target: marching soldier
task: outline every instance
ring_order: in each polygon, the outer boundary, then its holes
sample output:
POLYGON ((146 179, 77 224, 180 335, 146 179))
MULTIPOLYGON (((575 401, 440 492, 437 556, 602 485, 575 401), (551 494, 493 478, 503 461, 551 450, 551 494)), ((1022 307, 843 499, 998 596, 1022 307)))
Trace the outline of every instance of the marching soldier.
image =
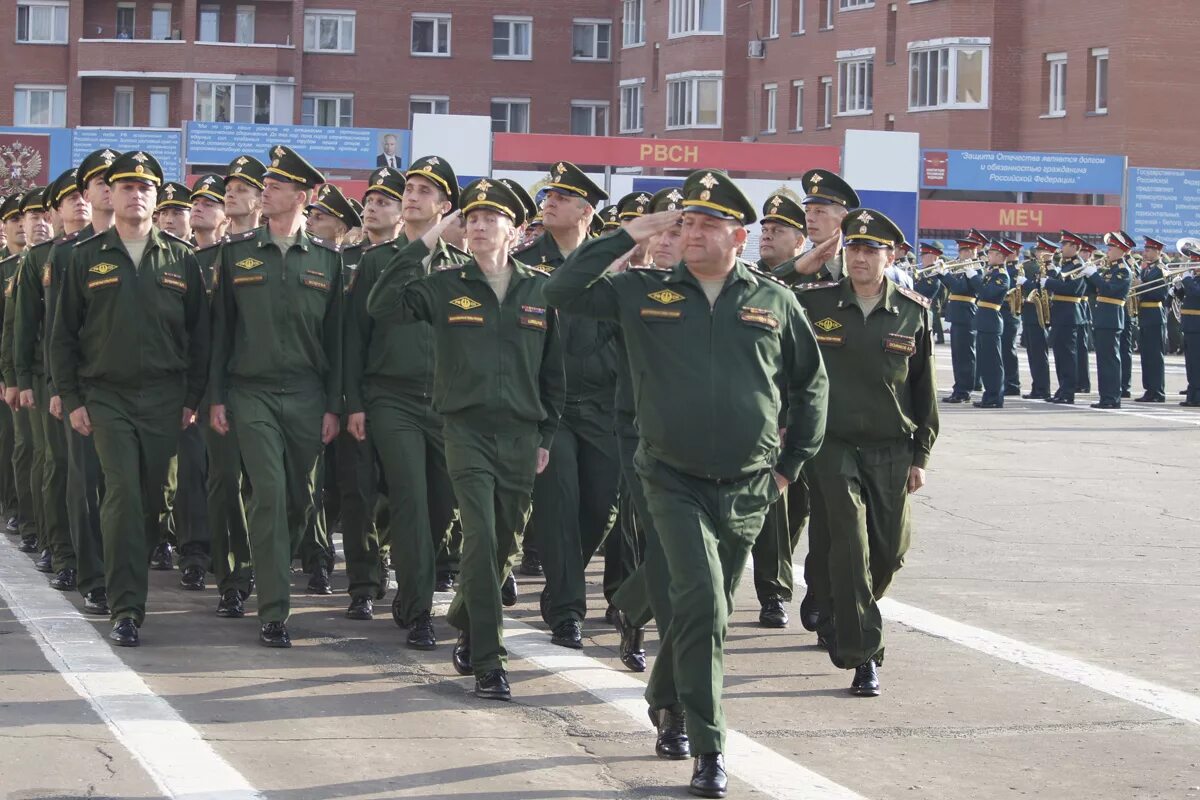
MULTIPOLYGON (((942 276, 942 282, 949 292, 948 300, 945 309, 945 320, 951 324, 951 354, 954 379, 952 393, 943 400, 949 403, 965 403, 971 401, 970 393, 976 385, 977 377, 976 334, 976 296, 982 285, 983 279, 973 263, 960 271, 945 271, 942 276)), ((975 259, 979 244, 973 237, 958 240, 960 261, 971 261, 975 259)))
POLYGON ((1051 396, 1049 365, 1048 318, 1043 320, 1039 307, 1043 302, 1035 292, 1043 292, 1038 283, 1050 263, 1058 245, 1043 237, 1038 237, 1031 259, 1024 263, 1021 274, 1015 281, 1025 292, 1021 309, 1021 324, 1024 334, 1026 355, 1031 375, 1031 389, 1029 394, 1022 395, 1023 399, 1040 400, 1049 400, 1051 396))
POLYGON ((53 376, 72 425, 82 436, 94 436, 105 485, 101 514, 107 593, 113 627, 110 638, 120 646, 137 646, 146 603, 148 557, 156 531, 145 523, 160 510, 168 463, 176 447, 179 430, 193 422, 205 385, 208 350, 208 309, 200 271, 190 245, 158 230, 150 222, 157 187, 162 184, 162 169, 152 156, 138 150, 118 156, 106 172, 115 213, 115 227, 76 246, 62 287, 51 345, 53 376))
MULTIPOLYGON (((1094 346, 1093 322, 1095 301, 1095 290, 1085 280, 1082 301, 1079 305, 1083 315, 1077 349, 1077 368, 1076 368, 1078 391, 1082 393, 1090 393, 1092 389, 1090 374, 1090 351, 1094 346)), ((1091 263, 1095 259, 1096 247, 1085 240, 1079 253, 1083 264, 1091 263)))
MULTIPOLYGON (((1020 317, 1020 305, 1014 313, 1012 304, 1006 298, 1001 307, 1001 317, 1003 324, 1001 347, 1005 383, 1004 396, 1021 396, 1019 363, 1017 353, 1017 345, 1020 317)), ((1021 293, 1016 279, 1021 275, 1020 259, 1022 248, 1021 242, 1006 238, 1003 242, 1006 249, 1005 269, 1009 278, 1010 293, 1021 293)))
POLYGON ((286 624, 290 611, 290 566, 313 510, 317 461, 323 448, 337 435, 341 409, 342 261, 335 245, 307 235, 301 228, 309 191, 324 181, 324 176, 290 148, 277 144, 263 180, 262 208, 269 221, 266 226, 229 238, 221 248, 215 281, 209 425, 220 435, 229 433, 228 405, 246 473, 252 487, 248 510, 249 530, 257 583, 260 643, 269 647, 291 647, 286 624))
POLYGON ((724 718, 721 709, 724 641, 734 590, 769 505, 779 498, 820 444, 824 428, 826 381, 813 334, 793 293, 735 258, 756 210, 724 172, 704 169, 690 175, 683 188, 685 259, 669 271, 631 270, 607 277, 604 272, 636 244, 676 224, 678 212, 646 216, 618 232, 585 245, 550 278, 549 299, 569 312, 621 323, 634 380, 641 443, 635 460, 666 563, 647 562, 651 581, 669 582, 669 604, 653 610, 664 635, 646 692, 651 717, 659 732, 656 751, 665 758, 696 757, 690 791, 704 797, 722 797, 726 791, 724 718), (718 384, 742 387, 737 393, 714 389, 718 384), (681 408, 678 397, 690 398, 681 408))
POLYGON ((1099 402, 1092 404, 1093 408, 1120 409, 1122 368, 1120 350, 1121 332, 1126 324, 1125 304, 1130 290, 1133 272, 1126 258, 1136 245, 1134 241, 1124 230, 1105 234, 1105 242, 1108 247, 1104 267, 1092 263, 1084 268, 1083 275, 1097 293, 1097 304, 1094 323, 1099 402))
POLYGON ((1138 275, 1140 284, 1153 284, 1153 288, 1148 288, 1137 295, 1139 353, 1144 394, 1133 401, 1141 403, 1166 403, 1164 350, 1166 345, 1164 304, 1168 301, 1169 287, 1165 280, 1161 264, 1165 244, 1151 237, 1145 237, 1144 255, 1138 275))
POLYGON ((4 294, 2 321, 3 336, 0 340, 0 385, 4 386, 6 404, 3 452, 10 457, 4 461, 5 480, 10 483, 8 509, 10 517, 6 524, 6 532, 21 536, 21 548, 33 535, 36 548, 35 523, 30 481, 25 479, 31 468, 31 437, 27 412, 20 412, 14 372, 11 367, 11 333, 15 312, 14 291, 20 257, 26 245, 22 206, 24 193, 15 193, 6 198, 0 208, 0 214, 6 233, 6 257, 0 260, 0 277, 3 281, 4 294))
POLYGON ((984 387, 982 399, 973 403, 975 408, 1002 408, 1004 404, 1005 388, 1005 376, 1002 348, 1003 327, 1002 312, 1009 289, 1009 277, 1005 265, 1008 249, 1001 241, 992 241, 988 247, 987 252, 988 267, 977 290, 977 314, 975 323, 977 338, 978 372, 984 387))
POLYGON ((1050 323, 1053 330, 1052 342, 1058 387, 1048 402, 1059 404, 1074 404, 1077 390, 1078 368, 1077 350, 1085 318, 1082 306, 1086 301, 1086 283, 1081 273, 1084 264, 1079 255, 1084 239, 1064 229, 1061 240, 1061 258, 1056 268, 1052 267, 1039 280, 1040 288, 1052 293, 1050 323))
MULTIPOLYGON (((13 466, 14 411, 4 403, 0 410, 0 503, 5 515, 5 531, 12 535, 18 534, 21 517, 17 491, 17 483, 13 466)), ((15 268, 16 258, 24 248, 24 234, 19 213, 20 193, 15 193, 0 200, 0 228, 4 233, 4 246, 0 250, 0 278, 7 293, 9 280, 7 265, 11 264, 15 268)), ((0 299, 0 323, 3 319, 5 302, 0 299)), ((0 387, 5 383, 0 376, 0 387)))
POLYGON ((563 402, 563 366, 555 313, 544 297, 545 273, 520 263, 509 255, 526 212, 520 198, 502 182, 484 179, 472 182, 462 194, 472 258, 459 268, 425 274, 422 264, 436 246, 442 231, 457 222, 458 213, 445 217, 402 251, 380 277, 368 299, 368 312, 378 321, 423 321, 434 327, 434 409, 443 415, 446 460, 463 524, 463 548, 459 586, 447 619, 460 633, 452 658, 458 674, 475 676, 475 694, 482 699, 510 700, 500 590, 516 541, 528 519, 535 475, 545 470, 563 402))

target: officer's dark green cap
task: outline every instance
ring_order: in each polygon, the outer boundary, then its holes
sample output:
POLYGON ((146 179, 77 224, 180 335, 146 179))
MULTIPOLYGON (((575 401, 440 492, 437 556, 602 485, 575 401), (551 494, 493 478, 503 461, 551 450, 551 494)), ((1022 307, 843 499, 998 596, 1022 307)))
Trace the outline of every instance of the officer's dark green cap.
POLYGON ((363 195, 364 199, 372 192, 377 192, 397 201, 402 201, 406 180, 404 174, 400 171, 384 166, 373 171, 368 180, 368 186, 363 195))
POLYGON ((308 209, 318 209, 340 220, 349 228, 361 227, 361 217, 338 187, 332 184, 324 184, 318 192, 314 201, 307 206, 308 209))
POLYGON ((170 207, 192 209, 191 192, 186 185, 174 182, 167 182, 159 189, 156 210, 170 207))
POLYGON ((266 168, 264 179, 268 177, 277 180, 291 183, 309 189, 326 182, 323 174, 309 163, 293 149, 285 145, 279 144, 270 150, 270 165, 266 168))
POLYGON ((24 214, 31 211, 41 211, 45 209, 44 200, 44 191, 46 187, 33 187, 26 191, 20 202, 20 213, 24 214))
POLYGON ((18 192, 7 196, 0 205, 0 222, 6 221, 22 212, 20 207, 24 197, 23 193, 18 192))
POLYGON ((589 234, 594 237, 599 235, 604 232, 605 226, 604 221, 598 213, 593 213, 589 222, 589 234))
POLYGON ((193 202, 200 197, 205 197, 215 202, 225 204, 225 179, 219 175, 210 173, 199 176, 193 184, 190 197, 193 202))
POLYGON ((62 173, 47 189, 45 200, 49 206, 56 209, 60 207, 62 200, 74 192, 79 191, 77 183, 78 168, 72 168, 62 173))
POLYGON ((242 180, 249 185, 260 190, 264 188, 263 180, 267 169, 264 164, 252 156, 243 154, 231 161, 227 168, 226 183, 236 178, 242 180))
POLYGON ((79 166, 76 178, 79 190, 84 191, 91 180, 99 175, 103 175, 112 164, 119 154, 111 149, 107 148, 94 151, 84 158, 79 166))
POLYGON ((414 161, 405 175, 405 178, 420 177, 430 181, 445 192, 453 209, 459 206, 461 194, 456 175, 451 166, 446 160, 438 156, 425 156, 414 161))
POLYGON ((525 209, 527 220, 531 220, 537 216, 538 212, 538 206, 530 194, 521 184, 514 180, 509 178, 500 178, 500 181, 510 188, 513 192, 521 201, 525 209))
POLYGON ((742 191, 724 171, 712 169, 693 172, 685 181, 683 191, 682 210, 686 212, 697 212, 724 219, 735 221, 743 225, 751 224, 757 220, 756 210, 742 191))
POLYGON ((359 224, 353 227, 361 227, 361 222, 363 214, 364 208, 360 201, 352 197, 348 197, 347 201, 358 216, 360 221, 359 224))
POLYGON ((623 196, 616 204, 618 211, 619 219, 623 221, 633 219, 651 212, 652 195, 642 191, 636 191, 623 196))
POLYGON ((595 206, 609 198, 608 194, 591 180, 586 174, 573 163, 566 161, 559 161, 550 170, 549 182, 545 186, 545 190, 556 192, 570 196, 585 198, 589 204, 595 206))
POLYGON ((652 196, 650 205, 651 213, 657 213, 665 211, 676 211, 681 210, 684 196, 679 187, 668 187, 658 191, 652 196))
POLYGON ((104 179, 109 185, 124 180, 132 180, 155 186, 161 186, 164 180, 162 168, 158 161, 153 155, 141 150, 120 153, 104 173, 104 179))
POLYGON ((620 227, 619 205, 609 205, 600 210, 595 216, 602 221, 602 230, 611 230, 620 227))
POLYGON ((463 201, 462 212, 464 217, 474 210, 485 209, 499 212, 507 216, 518 226, 524 223, 527 215, 524 204, 514 191, 502 181, 484 178, 472 182, 462 192, 463 201))
POLYGON ((763 206, 761 222, 771 221, 784 224, 806 233, 806 216, 800 205, 793 199, 781 193, 776 193, 769 197, 763 206))
POLYGON ((840 176, 833 172, 822 169, 812 169, 802 175, 801 184, 806 194, 802 201, 803 204, 830 204, 837 205, 850 209, 856 209, 860 204, 860 200, 854 189, 840 176))
POLYGON ((847 245, 856 244, 879 248, 896 248, 905 241, 904 234, 896 224, 880 211, 865 208, 850 211, 842 222, 843 241, 847 245))

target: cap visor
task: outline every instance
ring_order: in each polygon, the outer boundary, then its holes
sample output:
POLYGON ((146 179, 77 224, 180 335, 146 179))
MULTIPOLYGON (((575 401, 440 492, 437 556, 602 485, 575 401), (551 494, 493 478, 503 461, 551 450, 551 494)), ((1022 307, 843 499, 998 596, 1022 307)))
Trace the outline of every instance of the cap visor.
POLYGON ((733 221, 738 221, 736 217, 722 212, 718 210, 701 206, 685 206, 682 210, 686 213, 698 213, 724 220, 733 221))
POLYGON ((871 247, 877 249, 882 249, 894 246, 872 239, 862 238, 852 236, 848 236, 843 239, 846 245, 852 244, 871 247))

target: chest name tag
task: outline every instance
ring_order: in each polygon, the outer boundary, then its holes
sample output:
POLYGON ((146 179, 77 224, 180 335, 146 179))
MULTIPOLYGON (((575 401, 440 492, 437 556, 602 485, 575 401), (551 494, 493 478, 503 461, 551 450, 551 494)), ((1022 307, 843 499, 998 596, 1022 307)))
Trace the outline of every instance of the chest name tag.
POLYGON ((825 347, 842 347, 845 343, 845 334, 814 334, 819 345, 825 347))
POLYGON ((455 325, 483 326, 485 323, 485 318, 479 314, 452 314, 447 317, 448 324, 455 325))
POLYGON ((539 315, 544 316, 547 310, 543 307, 527 305, 521 305, 521 312, 525 314, 539 315))
POLYGON ((163 286, 174 290, 184 294, 187 290, 187 284, 185 279, 179 275, 171 273, 164 273, 160 278, 159 282, 163 286))
POLYGON ((260 284, 265 283, 266 276, 261 274, 256 274, 252 275, 234 276, 233 283, 235 286, 260 284))
POLYGON ((547 321, 543 318, 532 316, 519 316, 519 326, 543 331, 547 329, 547 321))
POLYGON ((119 284, 120 280, 120 276, 113 276, 111 277, 93 280, 87 283, 87 288, 90 290, 100 289, 119 284))
POLYGON ((327 277, 323 271, 310 269, 306 269, 304 274, 314 276, 320 278, 323 280, 327 277))
POLYGON ((682 318, 683 314, 682 309, 641 308, 640 315, 643 319, 660 320, 678 320, 682 318))
POLYGON ((301 282, 304 286, 326 292, 330 291, 330 284, 323 280, 319 280, 312 278, 302 278, 301 282))
POLYGON ((910 336, 906 336, 899 334, 887 334, 883 341, 883 346, 886 351, 908 356, 915 354, 916 350, 915 338, 910 336))
POLYGON ((765 327, 773 330, 777 330, 780 324, 774 313, 770 310, 750 307, 743 307, 739 312, 739 319, 744 322, 754 325, 765 327))

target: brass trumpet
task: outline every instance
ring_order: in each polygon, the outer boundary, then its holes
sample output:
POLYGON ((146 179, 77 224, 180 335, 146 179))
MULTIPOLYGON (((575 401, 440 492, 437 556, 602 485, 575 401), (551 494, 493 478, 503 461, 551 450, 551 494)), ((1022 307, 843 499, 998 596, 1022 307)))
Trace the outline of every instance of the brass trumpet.
POLYGON ((963 270, 975 265, 983 265, 987 263, 985 259, 966 259, 958 261, 948 262, 938 261, 932 265, 915 270, 914 275, 920 275, 927 272, 944 269, 949 272, 953 272, 963 270))

